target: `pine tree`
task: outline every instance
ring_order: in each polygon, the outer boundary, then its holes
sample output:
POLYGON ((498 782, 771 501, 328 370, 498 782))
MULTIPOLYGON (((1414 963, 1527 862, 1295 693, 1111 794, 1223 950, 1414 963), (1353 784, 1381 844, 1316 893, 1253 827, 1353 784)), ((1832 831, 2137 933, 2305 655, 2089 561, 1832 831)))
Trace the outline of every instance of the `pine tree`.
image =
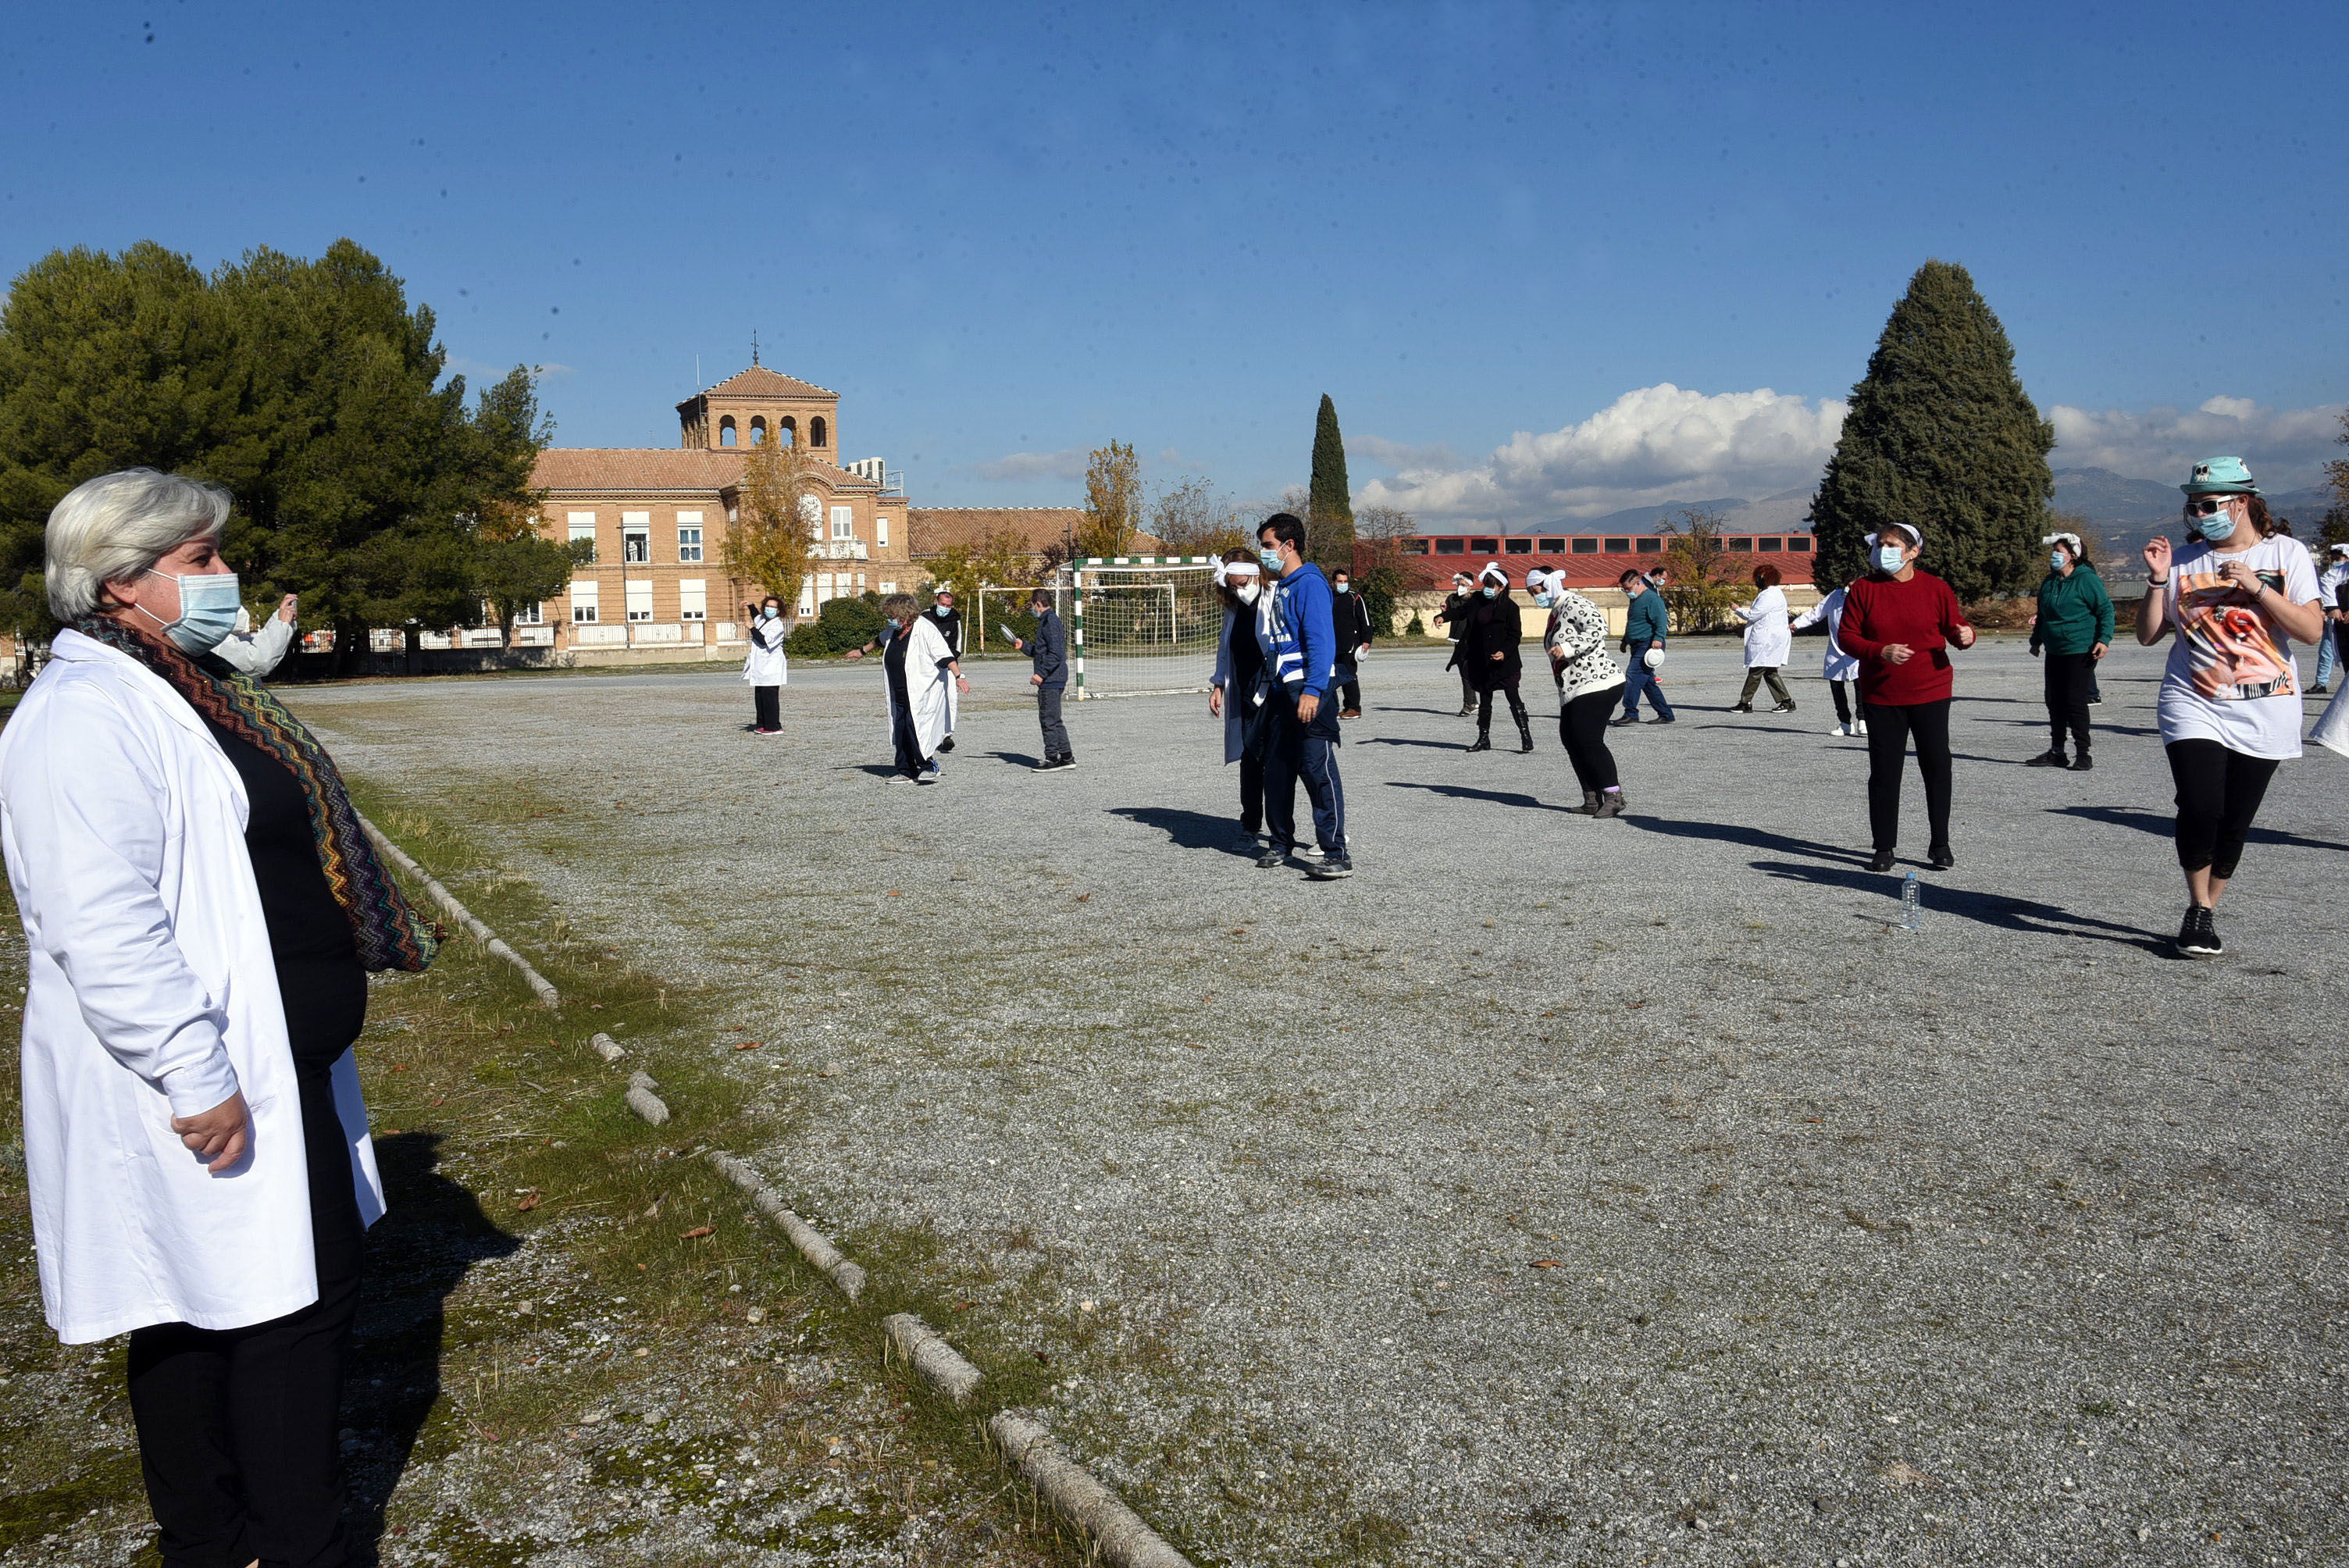
POLYGON ((1355 529, 1343 443, 1332 399, 1325 393, 1320 402, 1313 446, 1306 521, 1310 555, 1326 571, 1338 567, 1353 568, 1355 529))
POLYGON ((2048 459, 2054 437, 2014 375, 2011 342, 1963 266, 1928 260, 1892 312, 1850 406, 1810 512, 1817 550, 1816 578, 1823 591, 1868 571, 1863 536, 1896 521, 1915 523, 1925 537, 1920 565, 1947 579, 1962 601, 2019 591, 2029 582, 2054 486, 2048 459))

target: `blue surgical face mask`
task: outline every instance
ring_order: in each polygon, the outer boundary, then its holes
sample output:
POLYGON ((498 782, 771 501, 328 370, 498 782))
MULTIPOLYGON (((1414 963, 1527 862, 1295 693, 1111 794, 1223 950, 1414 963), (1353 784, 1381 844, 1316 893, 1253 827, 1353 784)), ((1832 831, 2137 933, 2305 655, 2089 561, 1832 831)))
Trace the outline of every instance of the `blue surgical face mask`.
POLYGON ((1880 544, 1876 552, 1876 562, 1879 569, 1887 574, 1897 574, 1905 563, 1905 553, 1901 546, 1889 542, 1880 544))
POLYGON ((1498 591, 1495 586, 1484 586, 1480 591, 1485 598, 1491 599, 1496 596, 1498 591))
POLYGON ((1554 607, 1557 602, 1554 593, 1545 591, 1535 593, 1534 601, 1537 607, 1546 608, 1554 607))
POLYGON ((1281 555, 1278 550, 1263 546, 1258 552, 1258 560, 1265 571, 1278 574, 1281 570, 1281 555))
POLYGON ((1347 582, 1338 582, 1333 584, 1333 592, 1338 594, 1345 594, 1350 593, 1350 583, 1347 582))
POLYGON ((2236 530, 2236 521, 2230 511, 2223 507, 2220 511, 2195 520, 2194 527, 2207 542, 2216 544, 2227 539, 2236 530))
POLYGON ((779 612, 774 608, 771 606, 763 609, 761 613, 761 618, 770 621, 779 618, 779 612))
POLYGON ((2051 570, 2058 573, 2063 573, 2067 563, 2068 558, 2066 552, 2060 551, 2051 552, 2050 561, 2051 570))
POLYGON ((161 625, 161 629, 174 645, 193 656, 209 653, 233 632, 242 605, 239 579, 234 573, 178 575, 150 570, 150 574, 171 579, 178 584, 181 610, 178 619, 161 625))
POLYGON ((939 604, 934 606, 934 614, 942 618, 952 613, 952 605, 939 604))

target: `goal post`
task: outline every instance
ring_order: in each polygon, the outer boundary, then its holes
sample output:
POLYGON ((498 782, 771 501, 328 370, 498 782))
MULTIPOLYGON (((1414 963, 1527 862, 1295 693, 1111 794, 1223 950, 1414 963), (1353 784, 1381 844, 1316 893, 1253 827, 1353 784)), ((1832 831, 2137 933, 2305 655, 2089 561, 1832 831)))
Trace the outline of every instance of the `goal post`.
POLYGON ((1215 556, 1134 556, 1084 559, 1074 565, 1071 645, 1077 700, 1112 696, 1199 692, 1210 685, 1222 627, 1223 604, 1213 584, 1215 556))

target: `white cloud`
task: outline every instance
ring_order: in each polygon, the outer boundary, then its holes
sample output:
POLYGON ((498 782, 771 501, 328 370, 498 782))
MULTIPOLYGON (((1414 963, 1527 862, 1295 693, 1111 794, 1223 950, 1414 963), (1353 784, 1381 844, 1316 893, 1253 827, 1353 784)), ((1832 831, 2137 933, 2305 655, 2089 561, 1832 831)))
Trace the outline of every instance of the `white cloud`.
POLYGON ((1350 457, 1359 452, 1385 466, 1399 469, 1452 469, 1458 467, 1458 459, 1445 444, 1416 445, 1395 441, 1375 435, 1359 435, 1347 438, 1345 443, 1350 457))
POLYGON ((1006 481, 1026 481, 1040 479, 1083 480, 1089 455, 1081 449, 1071 449, 1050 453, 1019 452, 973 464, 970 470, 980 480, 1006 481))
POLYGON ((2344 405, 2336 404, 2295 409, 2266 407, 2247 397, 2219 396, 2187 412, 2166 407, 2141 412, 2113 410, 2096 412, 2058 404, 2048 411, 2059 443, 2050 461, 2059 469, 2096 467, 2135 478, 2177 479, 2201 459, 2224 453, 2242 456, 2264 490, 2290 489, 2316 481, 2325 462, 2341 455, 2336 444, 2344 405))
POLYGON ((1423 518, 1506 523, 1596 515, 1633 506, 1732 495, 1756 496, 1814 481, 1831 452, 1847 407, 1840 398, 1808 399, 1767 389, 1708 395, 1665 383, 1630 391, 1584 422, 1547 433, 1519 432, 1479 466, 1409 466, 1391 480, 1373 480, 1356 495, 1356 505, 1398 505, 1423 518))

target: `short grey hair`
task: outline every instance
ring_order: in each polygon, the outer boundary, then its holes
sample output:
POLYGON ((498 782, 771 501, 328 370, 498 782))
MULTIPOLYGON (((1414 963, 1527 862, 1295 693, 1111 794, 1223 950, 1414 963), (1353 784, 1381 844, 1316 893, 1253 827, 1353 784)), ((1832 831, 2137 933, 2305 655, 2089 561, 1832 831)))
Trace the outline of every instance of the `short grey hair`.
POLYGON ((885 617, 893 621, 917 614, 918 606, 913 594, 900 592, 888 594, 882 599, 880 609, 885 617))
POLYGON ((196 539, 219 539, 233 506, 226 489, 190 478, 139 467, 88 480, 69 492, 52 510, 46 527, 46 589, 50 610, 58 621, 69 624, 98 611, 107 582, 133 580, 152 569, 162 557, 196 539))

